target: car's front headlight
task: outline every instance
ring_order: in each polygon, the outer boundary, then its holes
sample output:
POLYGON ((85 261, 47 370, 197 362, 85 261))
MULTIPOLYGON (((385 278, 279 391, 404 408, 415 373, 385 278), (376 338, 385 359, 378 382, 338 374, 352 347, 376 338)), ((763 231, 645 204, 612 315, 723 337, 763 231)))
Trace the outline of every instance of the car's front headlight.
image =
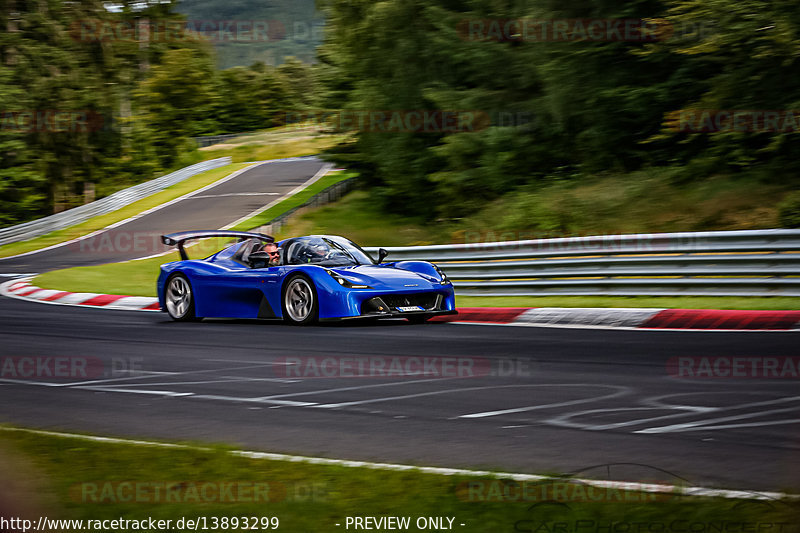
POLYGON ((346 288, 353 289, 370 289, 373 288, 365 284, 361 284, 352 281, 331 270, 328 270, 329 275, 335 280, 342 286, 346 288))
POLYGON ((441 278, 440 285, 445 285, 450 283, 450 281, 446 275, 437 265, 433 264, 433 266, 441 278))

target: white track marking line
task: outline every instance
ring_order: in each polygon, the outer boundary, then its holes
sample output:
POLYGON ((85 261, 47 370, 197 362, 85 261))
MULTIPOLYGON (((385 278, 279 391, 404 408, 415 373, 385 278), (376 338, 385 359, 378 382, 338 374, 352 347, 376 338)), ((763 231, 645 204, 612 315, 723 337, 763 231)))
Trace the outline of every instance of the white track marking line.
POLYGON ((99 392, 124 393, 131 394, 150 395, 175 398, 205 399, 218 400, 233 402, 244 402, 270 404, 285 406, 307 407, 317 405, 313 402, 298 402, 287 400, 255 400, 244 397, 235 397, 220 395, 214 395, 200 394, 192 392, 181 392, 166 390, 158 390, 127 388, 120 388, 120 386, 108 387, 100 385, 95 385, 91 386, 84 386, 72 387, 78 389, 99 392))
POLYGON ((531 386, 548 387, 548 386, 563 387, 598 387, 615 388, 618 390, 611 394, 550 404, 540 404, 532 406, 493 411, 474 413, 461 415, 456 418, 480 418, 531 411, 535 410, 574 405, 585 403, 621 396, 627 394, 632 390, 628 387, 599 385, 577 384, 539 384, 531 386))
POLYGON ((276 196, 280 194, 275 192, 243 192, 241 193, 228 193, 212 195, 207 195, 193 196, 192 199, 204 199, 215 198, 228 197, 251 196, 276 196))
MULTIPOLYGON (((244 369, 258 368, 262 366, 268 366, 261 364, 239 367, 216 369, 211 369, 191 371, 177 372, 132 371, 138 373, 152 375, 139 375, 79 382, 61 383, 57 385, 66 387, 76 385, 100 384, 118 381, 131 380, 148 379, 163 375, 172 375, 176 376, 187 375, 193 375, 214 372, 223 372, 234 371, 244 369)), ((131 384, 131 386, 138 386, 138 384, 131 384)), ((281 382, 294 382, 282 380, 281 382)), ((151 385, 149 382, 143 385, 151 385)), ((273 379, 271 378, 260 378, 263 379, 273 379)), ((169 384, 176 383, 171 381, 169 384)), ((246 379, 244 378, 235 378, 238 379, 246 379)), ((282 378, 274 378, 277 380, 282 378)))
POLYGON ((164 390, 154 390, 132 389, 118 389, 113 387, 93 386, 80 386, 74 388, 79 389, 101 392, 117 392, 148 395, 153 395, 173 397, 185 397, 195 395, 191 392, 179 392, 164 390))
MULTIPOLYGON (((723 429, 731 429, 749 427, 757 427, 800 423, 800 419, 787 419, 785 420, 776 420, 764 422, 755 422, 739 424, 718 425, 712 426, 702 426, 681 430, 684 432, 723 429)), ((639 431, 635 433, 642 433, 645 431, 639 431)))
POLYGON ((223 401, 251 403, 270 404, 281 406, 308 407, 317 405, 316 402, 307 402, 287 400, 265 400, 254 398, 240 397, 236 397, 221 395, 197 394, 192 397, 195 399, 202 399, 223 401))
POLYGON ((257 209, 220 229, 225 230, 233 227, 260 214, 273 206, 278 204, 288 198, 295 195, 320 179, 334 168, 334 165, 330 164, 323 164, 319 171, 308 180, 294 189, 261 208, 257 209))
POLYGON ((66 383, 43 382, 21 379, 0 378, 0 382, 9 384, 32 385, 36 386, 59 387, 64 387, 69 385, 69 383, 65 384, 66 383))
MULTIPOLYGON (((314 464, 393 471, 410 471, 433 475, 483 477, 521 481, 545 481, 556 480, 564 482, 564 478, 533 474, 514 473, 498 471, 476 470, 359 461, 242 450, 233 450, 226 453, 234 456, 257 460, 266 460, 314 464)), ((692 487, 673 485, 619 481, 571 478, 566 481, 595 487, 612 488, 638 492, 679 494, 689 496, 714 497, 730 499, 767 500, 800 499, 800 495, 790 493, 753 491, 744 489, 738 490, 714 489, 696 486, 692 487)), ((179 444, 86 435, 0 426, 0 431, 17 432, 111 444, 188 450, 213 451, 209 448, 179 444)))
POLYGON ((181 385, 212 384, 213 383, 228 383, 245 382, 262 381, 284 383, 293 383, 297 381, 284 380, 277 378, 251 378, 230 376, 232 377, 222 376, 222 379, 197 381, 178 381, 154 383, 149 382, 142 384, 133 383, 129 384, 118 384, 117 387, 125 387, 127 388, 143 386, 158 386, 181 385))
POLYGON ((518 384, 514 385, 490 385, 478 387, 472 387, 453 389, 446 389, 413 394, 379 398, 373 398, 365 400, 346 402, 341 403, 323 404, 316 406, 318 408, 323 408, 327 409, 382 402, 420 397, 471 391, 505 388, 521 388, 538 386, 535 384, 518 384))
MULTIPOLYGON (((794 406, 792 407, 762 411, 751 413, 714 418, 672 425, 653 428, 649 428, 636 431, 633 433, 647 434, 679 432, 708 429, 714 429, 708 427, 708 424, 716 422, 724 422, 758 417, 763 415, 787 412, 800 410, 800 406, 794 406)), ((754 426, 759 423, 753 423, 754 426)))
POLYGON ((60 384, 58 385, 64 387, 77 386, 109 383, 113 382, 129 380, 148 379, 157 377, 161 375, 173 375, 177 373, 165 372, 146 372, 142 371, 143 374, 152 374, 150 375, 141 375, 129 376, 114 378, 102 379, 78 382, 72 382, 60 384))
POLYGON ((325 389, 310 391, 304 391, 293 393, 289 393, 277 395, 273 395, 256 398, 252 398, 252 400, 261 400, 286 397, 303 396, 328 393, 367 389, 370 388, 395 386, 399 385, 449 380, 459 378, 439 378, 437 379, 430 379, 403 381, 394 382, 360 386, 343 387, 330 389, 325 389))
POLYGON ((624 407, 622 408, 612 408, 588 410, 575 413, 571 413, 545 420, 546 423, 557 426, 574 428, 592 431, 601 431, 643 424, 659 420, 688 416, 705 412, 704 410, 684 407, 677 407, 672 409, 678 409, 691 411, 646 418, 641 418, 628 421, 609 424, 595 425, 569 421, 570 418, 598 413, 613 413, 643 411, 663 410, 666 408, 646 407, 624 407))
MULTIPOLYGON (((15 384, 54 387, 72 387, 79 388, 84 385, 102 384, 120 381, 131 380, 148 379, 163 375, 192 375, 216 372, 225 372, 269 366, 265 363, 240 367, 200 370, 180 372, 150 371, 133 371, 139 374, 151 374, 149 375, 141 375, 85 381, 71 382, 46 382, 27 380, 4 378, 0 378, 0 382, 15 384)), ((283 380, 283 378, 274 378, 283 383, 292 383, 301 381, 303 380, 283 380)), ((237 378, 235 379, 266 380, 273 378, 237 378)), ((150 383, 140 384, 147 387, 150 383)), ((139 386, 139 384, 130 384, 130 386, 139 386)), ((179 382, 170 382, 166 384, 181 383, 179 382)), ((126 386, 124 384, 116 386, 126 386)))
MULTIPOLYGON (((650 405, 647 407, 629 407, 596 409, 569 413, 546 420, 545 422, 557 426, 574 428, 586 430, 599 431, 644 424, 657 420, 676 418, 725 410, 730 411, 796 401, 799 397, 789 397, 722 407, 691 406, 663 404, 659 400, 673 395, 667 395, 644 399, 640 402, 650 405), (659 409, 669 409, 683 411, 678 413, 647 418, 643 418, 610 424, 587 424, 579 422, 572 422, 572 418, 599 413, 614 413, 626 411, 650 411, 659 409)), ((644 431, 636 431, 633 433, 639 433, 644 431)))
POLYGON ((200 360, 213 362, 240 363, 254 363, 264 365, 283 366, 287 365, 294 364, 293 362, 275 362, 269 361, 247 360, 225 359, 210 359, 206 358, 200 360))

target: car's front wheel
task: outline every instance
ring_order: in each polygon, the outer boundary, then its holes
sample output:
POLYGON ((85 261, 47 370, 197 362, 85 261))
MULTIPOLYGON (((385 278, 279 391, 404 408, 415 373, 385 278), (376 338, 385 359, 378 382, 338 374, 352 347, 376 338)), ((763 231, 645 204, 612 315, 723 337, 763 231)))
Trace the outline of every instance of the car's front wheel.
POLYGON ((285 320, 291 324, 300 325, 305 325, 315 323, 318 318, 318 301, 316 292, 314 287, 310 280, 302 275, 297 275, 289 280, 284 287, 282 300, 283 306, 283 315, 285 320))
POLYGON ((169 315, 173 320, 180 321, 189 321, 195 319, 195 307, 194 298, 190 282, 185 275, 179 273, 172 276, 167 283, 165 293, 165 299, 166 309, 169 315))

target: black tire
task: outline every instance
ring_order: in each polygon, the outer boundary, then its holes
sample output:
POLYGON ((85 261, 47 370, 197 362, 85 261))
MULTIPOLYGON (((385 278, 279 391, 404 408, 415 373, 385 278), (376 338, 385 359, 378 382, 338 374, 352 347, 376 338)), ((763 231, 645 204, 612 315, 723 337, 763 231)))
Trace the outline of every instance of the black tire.
POLYGON ((176 321, 192 321, 196 320, 194 294, 189 280, 184 274, 176 273, 169 277, 165 285, 165 292, 164 297, 166 310, 170 317, 176 321))
POLYGON ((422 324, 428 321, 431 317, 430 315, 413 315, 415 316, 411 316, 407 317, 407 319, 410 323, 415 324, 422 324))
POLYGON ((318 299, 315 287, 312 281, 305 275, 300 274, 294 276, 287 280, 283 287, 281 300, 284 320, 288 323, 294 325, 309 325, 317 322, 319 310, 318 299))

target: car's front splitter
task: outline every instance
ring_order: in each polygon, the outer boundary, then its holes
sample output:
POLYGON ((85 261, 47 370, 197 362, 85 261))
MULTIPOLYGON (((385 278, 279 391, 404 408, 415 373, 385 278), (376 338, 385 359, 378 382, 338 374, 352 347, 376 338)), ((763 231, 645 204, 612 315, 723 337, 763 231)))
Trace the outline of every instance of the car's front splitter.
POLYGON ((350 320, 369 319, 407 318, 417 316, 428 316, 430 317, 442 315, 454 315, 459 313, 455 310, 424 310, 422 311, 399 312, 383 313, 372 313, 352 316, 338 317, 333 317, 321 318, 319 322, 330 322, 350 320))

